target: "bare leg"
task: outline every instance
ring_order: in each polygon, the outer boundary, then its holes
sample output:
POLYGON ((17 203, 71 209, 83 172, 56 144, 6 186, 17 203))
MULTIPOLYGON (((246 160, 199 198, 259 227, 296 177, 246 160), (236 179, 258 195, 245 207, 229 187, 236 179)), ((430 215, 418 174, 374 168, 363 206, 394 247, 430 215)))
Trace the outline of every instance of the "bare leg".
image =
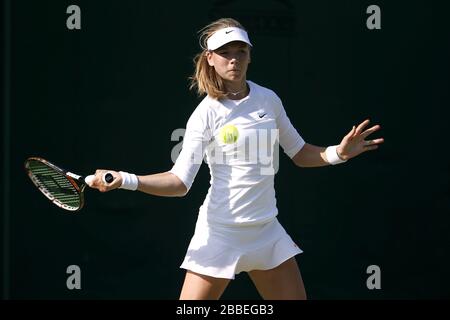
POLYGON ((249 272, 249 275, 263 299, 272 300, 306 300, 306 294, 302 278, 296 261, 294 256, 275 268, 268 270, 254 270, 249 272))
POLYGON ((184 282, 180 296, 180 300, 217 300, 220 298, 230 281, 230 279, 218 278, 208 276, 199 274, 188 270, 186 274, 184 282))

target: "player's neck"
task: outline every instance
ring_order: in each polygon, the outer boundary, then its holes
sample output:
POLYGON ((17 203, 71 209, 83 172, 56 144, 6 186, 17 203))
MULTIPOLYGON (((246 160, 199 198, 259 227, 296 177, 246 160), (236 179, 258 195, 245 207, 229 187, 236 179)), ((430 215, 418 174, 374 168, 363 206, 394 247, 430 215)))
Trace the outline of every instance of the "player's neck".
POLYGON ((227 94, 227 98, 231 100, 240 100, 247 96, 249 93, 249 88, 246 81, 244 80, 241 84, 237 85, 231 84, 226 85, 227 94))

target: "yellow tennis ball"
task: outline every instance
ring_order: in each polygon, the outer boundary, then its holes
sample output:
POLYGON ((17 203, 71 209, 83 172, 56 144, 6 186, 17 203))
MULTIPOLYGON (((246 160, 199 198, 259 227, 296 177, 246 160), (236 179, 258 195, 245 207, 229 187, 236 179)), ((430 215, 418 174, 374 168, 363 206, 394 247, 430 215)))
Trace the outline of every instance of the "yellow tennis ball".
POLYGON ((227 144, 231 144, 236 142, 239 136, 239 133, 237 128, 233 125, 230 124, 223 127, 222 126, 220 133, 220 137, 223 142, 227 144))

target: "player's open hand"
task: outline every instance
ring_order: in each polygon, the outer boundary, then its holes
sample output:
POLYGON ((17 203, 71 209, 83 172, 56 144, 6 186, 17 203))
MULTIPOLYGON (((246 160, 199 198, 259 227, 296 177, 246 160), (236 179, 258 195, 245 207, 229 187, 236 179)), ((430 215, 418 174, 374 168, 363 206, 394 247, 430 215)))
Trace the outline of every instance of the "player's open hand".
POLYGON ((92 178, 86 181, 89 187, 97 189, 101 192, 106 192, 118 188, 122 185, 122 177, 119 173, 115 171, 109 170, 97 169, 95 175, 91 176, 92 178), (112 179, 107 175, 112 175, 113 180, 109 182, 107 180, 112 179))
POLYGON ((384 142, 384 138, 379 138, 371 140, 370 139, 366 140, 367 137, 374 132, 380 129, 382 127, 379 125, 375 125, 365 130, 364 130, 366 126, 371 122, 368 118, 356 127, 354 125, 351 130, 342 140, 340 144, 337 149, 338 154, 343 160, 347 160, 351 158, 355 157, 364 152, 377 149, 379 145, 384 142))

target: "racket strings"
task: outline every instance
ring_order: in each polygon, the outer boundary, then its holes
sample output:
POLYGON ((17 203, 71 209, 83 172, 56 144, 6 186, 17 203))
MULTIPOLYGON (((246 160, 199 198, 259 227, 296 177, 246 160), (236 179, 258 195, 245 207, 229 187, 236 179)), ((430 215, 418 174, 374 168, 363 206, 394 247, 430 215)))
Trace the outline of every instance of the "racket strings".
POLYGON ((31 179, 41 191, 46 196, 57 205, 69 210, 76 210, 80 208, 82 200, 78 191, 67 178, 65 175, 38 161, 29 163, 29 170, 31 179))

